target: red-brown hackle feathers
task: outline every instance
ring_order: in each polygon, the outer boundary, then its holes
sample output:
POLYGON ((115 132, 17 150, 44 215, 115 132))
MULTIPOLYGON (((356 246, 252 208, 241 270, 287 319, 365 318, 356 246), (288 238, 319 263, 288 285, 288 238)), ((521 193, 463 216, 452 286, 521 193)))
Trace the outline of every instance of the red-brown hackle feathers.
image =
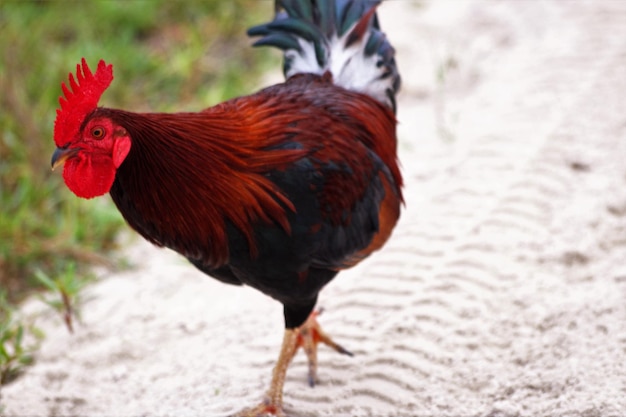
POLYGON ((111 195, 130 225, 152 243, 170 248, 213 267, 223 266, 230 259, 226 223, 231 222, 248 241, 252 258, 258 254, 255 237, 255 225, 277 223, 289 234, 291 226, 285 214, 295 209, 292 202, 264 173, 274 170, 283 170, 309 152, 305 149, 279 149, 290 133, 284 127, 297 119, 270 115, 276 111, 277 97, 258 96, 241 98, 215 106, 200 113, 152 114, 139 114, 105 108, 100 114, 109 116, 126 129, 133 139, 133 150, 117 172, 118 186, 111 189, 111 195), (124 203, 132 197, 132 210, 125 210, 124 203), (123 189, 124 199, 119 198, 123 189))
POLYGON ((69 74, 69 89, 64 82, 62 86, 64 97, 58 98, 61 108, 57 110, 57 117, 55 121, 54 132, 54 139, 57 146, 62 147, 72 140, 74 136, 78 131, 85 117, 97 107, 100 98, 102 94, 108 87, 113 79, 113 70, 112 65, 108 65, 102 60, 100 60, 95 74, 92 73, 86 62, 85 58, 82 58, 81 64, 77 64, 76 79, 72 73, 69 74))

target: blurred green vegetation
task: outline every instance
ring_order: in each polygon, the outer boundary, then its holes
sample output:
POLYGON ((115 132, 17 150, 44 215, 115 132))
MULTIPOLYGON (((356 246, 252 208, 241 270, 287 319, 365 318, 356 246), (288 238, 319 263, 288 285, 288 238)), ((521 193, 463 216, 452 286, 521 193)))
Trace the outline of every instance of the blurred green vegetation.
MULTIPOLYGON (((252 49, 245 33, 246 28, 271 18, 273 2, 250 0, 169 1, 165 0, 101 1, 0 1, 0 283, 8 301, 0 304, 0 324, 10 319, 10 307, 37 288, 46 287, 37 276, 37 271, 43 271, 51 279, 61 276, 86 274, 87 268, 95 263, 112 263, 110 253, 116 246, 116 236, 125 224, 108 197, 90 201, 78 199, 64 186, 60 172, 50 172, 50 158, 54 148, 52 132, 62 84, 84 56, 93 69, 100 58, 113 65, 115 79, 100 101, 101 105, 139 111, 182 111, 199 110, 228 98, 252 92, 264 70, 277 63, 276 54, 272 61, 264 51, 252 49)), ((7 324, 15 336, 21 327, 7 324)))

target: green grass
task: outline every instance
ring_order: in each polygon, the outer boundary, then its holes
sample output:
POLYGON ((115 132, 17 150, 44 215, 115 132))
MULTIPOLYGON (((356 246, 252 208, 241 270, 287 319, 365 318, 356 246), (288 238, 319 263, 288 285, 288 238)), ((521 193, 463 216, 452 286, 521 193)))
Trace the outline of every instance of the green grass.
POLYGON ((0 310, 2 313, 0 316, 0 385, 8 383, 15 379, 25 367, 33 363, 34 359, 34 354, 43 335, 36 328, 32 322, 19 317, 15 308, 7 299, 6 294, 3 290, 0 294, 0 310), (31 341, 26 341, 27 337, 31 341))
MULTIPOLYGON (((13 313, 15 304, 34 291, 46 288, 58 294, 57 309, 67 311, 67 300, 77 296, 90 267, 96 264, 116 265, 116 235, 125 227, 122 218, 107 197, 87 201, 76 198, 64 185, 60 173, 50 171, 50 158, 54 148, 52 133, 61 84, 83 56, 93 68, 100 58, 114 65, 115 80, 103 96, 100 105, 139 111, 181 111, 198 110, 234 96, 249 93, 258 83, 258 76, 270 65, 278 65, 277 59, 269 60, 267 54, 251 48, 244 29, 272 17, 271 1, 241 0, 170 1, 166 0, 98 1, 0 1, 0 158, 0 284, 3 290, 0 300, 0 351, 19 352, 28 363, 28 347, 13 348, 16 342, 23 343, 23 333, 33 326, 17 322, 13 313)), ((19 359, 0 355, 0 381, 11 379, 23 364, 19 359), (7 376, 2 378, 4 368, 7 376)))

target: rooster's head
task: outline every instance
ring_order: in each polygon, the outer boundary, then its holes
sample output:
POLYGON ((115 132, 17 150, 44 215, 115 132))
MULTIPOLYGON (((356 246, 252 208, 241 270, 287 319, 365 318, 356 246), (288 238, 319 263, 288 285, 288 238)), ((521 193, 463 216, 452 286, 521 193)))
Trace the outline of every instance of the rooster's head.
POLYGON ((53 169, 64 163, 63 177, 68 187, 79 197, 90 198, 102 195, 109 191, 114 181, 116 169, 122 164, 131 147, 130 138, 124 129, 115 124, 108 118, 98 116, 98 101, 113 79, 113 68, 101 59, 94 75, 83 58, 81 64, 77 65, 76 78, 70 72, 69 79, 69 89, 64 82, 62 88, 64 96, 59 99, 60 105, 54 127, 54 138, 57 148, 53 154, 51 163, 53 169))

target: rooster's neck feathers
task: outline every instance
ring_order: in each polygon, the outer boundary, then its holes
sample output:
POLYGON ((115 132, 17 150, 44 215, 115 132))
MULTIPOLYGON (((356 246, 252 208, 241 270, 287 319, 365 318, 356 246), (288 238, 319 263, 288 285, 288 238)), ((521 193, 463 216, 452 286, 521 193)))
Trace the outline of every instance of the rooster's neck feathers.
POLYGON ((199 113, 157 114, 140 114, 108 109, 98 109, 99 113, 109 116, 127 130, 132 139, 133 146, 127 158, 118 170, 111 194, 129 224, 146 238, 156 244, 172 248, 191 258, 200 259, 207 265, 217 266, 226 263, 229 255, 228 248, 227 225, 231 224, 244 233, 253 257, 256 251, 251 225, 259 222, 276 223, 289 232, 285 211, 294 209, 290 202, 275 185, 263 175, 266 170, 282 170, 304 153, 298 149, 284 149, 283 136, 274 132, 275 127, 263 121, 268 119, 260 106, 253 106, 257 112, 236 111, 232 104, 223 104, 199 113))

